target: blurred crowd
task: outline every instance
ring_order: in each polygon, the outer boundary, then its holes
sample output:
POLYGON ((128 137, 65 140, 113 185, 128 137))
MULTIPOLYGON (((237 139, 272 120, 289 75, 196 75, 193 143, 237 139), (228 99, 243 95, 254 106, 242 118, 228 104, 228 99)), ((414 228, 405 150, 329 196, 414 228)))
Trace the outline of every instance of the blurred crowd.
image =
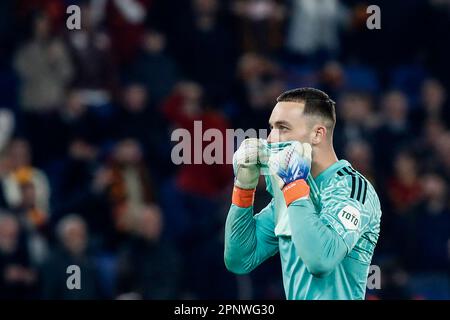
MULTIPOLYGON (((381 199, 383 212, 380 238, 373 261, 381 269, 381 290, 368 290, 367 299, 450 299, 450 36, 450 0, 371 1, 381 7, 381 30, 366 29, 366 1, 308 0, 1 0, 0 11, 0 298, 30 299, 284 299, 279 261, 276 255, 250 275, 236 276, 226 270, 223 261, 223 227, 230 200, 233 177, 231 164, 174 165, 171 160, 171 133, 176 127, 193 131, 193 122, 201 119, 203 129, 251 128, 268 129, 267 122, 277 96, 286 89, 309 86, 325 90, 337 103, 338 122, 335 135, 337 157, 346 159, 373 183, 381 199), (81 30, 66 29, 66 8, 73 3, 81 7, 81 30), (68 265, 80 266, 82 290, 69 290, 66 285, 68 265)), ((269 200, 262 178, 255 209, 261 209, 269 200)))

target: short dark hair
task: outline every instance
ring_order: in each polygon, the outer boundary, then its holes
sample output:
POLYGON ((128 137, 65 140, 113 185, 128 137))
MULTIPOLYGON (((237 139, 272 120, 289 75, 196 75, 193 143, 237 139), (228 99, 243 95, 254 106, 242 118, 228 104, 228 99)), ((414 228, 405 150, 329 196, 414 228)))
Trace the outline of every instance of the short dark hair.
POLYGON ((298 88, 287 91, 283 93, 277 98, 277 102, 305 102, 304 114, 309 115, 313 115, 321 117, 328 121, 327 126, 332 131, 334 128, 336 122, 336 118, 335 103, 326 93, 320 90, 313 88, 309 88, 298 88))

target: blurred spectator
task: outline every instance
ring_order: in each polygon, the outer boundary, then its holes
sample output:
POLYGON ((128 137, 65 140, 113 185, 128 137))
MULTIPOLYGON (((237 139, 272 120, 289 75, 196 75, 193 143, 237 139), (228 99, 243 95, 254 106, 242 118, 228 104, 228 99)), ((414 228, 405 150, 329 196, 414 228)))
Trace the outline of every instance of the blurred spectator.
POLYGON ((139 208, 146 203, 154 201, 155 197, 153 186, 149 170, 144 161, 141 147, 135 140, 127 139, 118 142, 114 149, 111 161, 107 168, 110 172, 110 184, 107 191, 112 206, 115 223, 117 230, 121 232, 128 232, 132 230, 134 220, 140 211, 139 208))
POLYGON ((0 211, 0 299, 29 299, 36 298, 35 292, 37 279, 37 275, 31 264, 31 260, 30 253, 25 243, 22 241, 20 224, 14 216, 0 211))
POLYGON ((125 295, 133 294, 141 299, 176 299, 180 298, 181 281, 181 262, 177 253, 171 244, 161 239, 162 231, 164 224, 160 210, 156 205, 152 204, 144 206, 139 209, 139 214, 133 222, 133 237, 125 243, 119 255, 118 268, 118 278, 117 282, 119 297, 125 295))
POLYGON ((42 123, 31 123, 27 126, 30 130, 29 138, 32 144, 43 146, 33 151, 35 156, 38 160, 37 163, 48 165, 65 157, 75 140, 80 140, 92 144, 100 141, 100 137, 102 130, 102 126, 99 121, 83 100, 80 90, 76 89, 69 89, 66 94, 64 104, 54 113, 48 115, 42 123))
POLYGON ((338 32, 341 27, 346 21, 348 13, 345 7, 337 0, 322 1, 306 0, 296 0, 292 2, 292 7, 287 10, 290 12, 288 34, 286 40, 287 51, 301 61, 307 58, 311 58, 315 56, 329 57, 336 56, 339 49, 339 37, 338 32))
POLYGON ((33 31, 34 33, 33 38, 26 42, 16 53, 15 64, 18 73, 22 81, 21 85, 20 98, 22 109, 28 112, 35 112, 39 113, 54 109, 61 104, 64 98, 64 91, 66 86, 72 78, 73 74, 73 66, 63 42, 57 38, 51 36, 50 31, 49 18, 43 13, 39 13, 34 20, 33 31))
POLYGON ((249 53, 240 57, 237 72, 236 100, 238 107, 234 122, 234 127, 246 129, 250 128, 257 129, 267 129, 269 116, 273 108, 273 104, 277 97, 283 90, 285 85, 282 78, 281 71, 278 65, 262 56, 257 54, 249 53))
POLYGON ((152 187, 149 170, 143 159, 142 150, 138 143, 131 139, 120 140, 111 152, 109 160, 99 159, 99 148, 80 139, 76 139, 71 142, 68 156, 60 170, 61 176, 57 184, 57 196, 52 223, 56 222, 69 213, 76 211, 83 217, 90 230, 92 247, 104 250, 116 250, 125 233, 129 232, 131 221, 138 212, 136 209, 142 204, 153 200, 155 196, 152 187))
MULTIPOLYGON (((203 88, 194 83, 188 83, 179 84, 164 104, 162 111, 174 127, 187 130, 190 136, 193 143, 189 143, 191 158, 188 163, 182 163, 176 174, 174 181, 168 180, 162 190, 162 194, 167 224, 172 227, 168 230, 172 237, 187 239, 182 245, 188 245, 192 242, 202 241, 203 237, 213 231, 217 222, 217 214, 211 214, 216 212, 219 204, 218 197, 226 190, 232 179, 232 171, 229 165, 225 164, 225 157, 219 163, 207 164, 203 158, 203 150, 210 143, 203 141, 193 142, 199 134, 194 132, 200 129, 202 133, 213 128, 220 131, 222 137, 226 137, 226 130, 229 126, 227 119, 219 112, 212 109, 208 102, 205 102, 203 88), (202 154, 201 163, 195 163, 194 154, 202 154), (199 177, 208 177, 208 179, 199 179, 199 177), (177 203, 173 201, 174 197, 178 199, 177 203)), ((221 155, 226 155, 226 144, 222 144, 221 155)))
POLYGON ((170 160, 165 156, 167 145, 164 141, 169 140, 166 130, 167 124, 165 120, 157 109, 152 97, 143 85, 144 84, 131 82, 124 85, 122 92, 122 97, 120 105, 116 112, 110 136, 116 139, 123 139, 132 138, 139 142, 146 153, 146 158, 152 169, 159 168, 155 174, 162 176, 170 160))
POLYGON ((347 84, 342 64, 335 60, 327 61, 319 71, 318 76, 319 84, 320 88, 329 94, 329 96, 334 97, 339 96, 339 93, 347 88, 347 84))
POLYGON ((178 68, 175 62, 172 58, 166 51, 166 39, 165 35, 154 29, 152 29, 147 31, 143 37, 139 54, 131 68, 129 77, 138 81, 144 84, 152 99, 157 104, 169 94, 176 82, 178 77, 178 68))
POLYGON ((54 179, 54 185, 56 186, 53 191, 54 196, 53 221, 56 221, 61 214, 74 211, 80 212, 84 212, 81 206, 84 196, 89 193, 95 169, 98 152, 98 148, 79 138, 74 138, 69 144, 67 152, 67 156, 63 159, 61 167, 57 171, 59 175, 58 179, 54 179))
POLYGON ((47 260, 42 267, 42 297, 45 299, 62 299, 66 300, 97 299, 102 298, 99 282, 98 271, 96 267, 92 256, 88 251, 88 231, 82 218, 76 215, 68 215, 59 222, 56 228, 56 232, 59 242, 59 247, 54 249, 51 255, 47 260), (78 266, 81 271, 81 290, 70 290, 67 286, 67 268, 72 265, 78 266))
POLYGON ((73 141, 71 148, 70 155, 65 167, 61 169, 62 178, 57 185, 57 196, 58 200, 55 204, 52 216, 52 227, 61 219, 72 212, 78 212, 81 217, 85 220, 90 232, 90 242, 93 248, 107 251, 115 249, 117 244, 117 232, 113 215, 113 206, 110 200, 108 191, 112 181, 112 171, 103 167, 98 168, 99 165, 96 160, 96 156, 97 150, 92 146, 82 141, 73 141))
MULTIPOLYGON (((438 157, 440 148, 440 141, 442 141, 442 137, 445 136, 445 127, 440 119, 431 118, 424 122, 421 135, 418 135, 415 145, 415 147, 419 154, 421 159, 421 163, 425 169, 431 170, 443 165, 439 161, 438 157)), ((446 170, 442 168, 444 171, 446 170)))
POLYGON ((108 29, 111 40, 112 49, 111 52, 114 55, 115 61, 121 68, 130 63, 135 57, 143 34, 145 29, 145 20, 154 1, 150 0, 113 0, 111 1, 101 0, 91 2, 91 15, 94 24, 103 23, 108 29))
POLYGON ((345 150, 345 158, 351 163, 354 168, 370 181, 372 185, 376 188, 376 177, 375 172, 373 166, 373 152, 370 145, 366 141, 362 140, 350 140, 345 150))
POLYGON ((401 152, 396 157, 394 163, 394 176, 389 180, 388 189, 390 200, 393 206, 392 209, 394 214, 398 215, 407 214, 411 208, 421 200, 422 196, 422 179, 419 178, 419 170, 417 162, 413 155, 407 152, 401 152))
POLYGON ((24 223, 30 228, 34 230, 38 229, 42 230, 46 223, 48 218, 48 213, 43 211, 38 207, 37 203, 36 188, 34 184, 30 182, 20 182, 21 202, 15 207, 13 211, 17 213, 18 217, 24 220, 24 223))
POLYGON ((86 143, 92 145, 97 146, 110 139, 110 130, 107 129, 110 124, 109 118, 100 116, 95 107, 90 107, 87 103, 81 90, 77 88, 71 88, 66 92, 64 104, 55 111, 40 117, 39 121, 33 121, 33 119, 27 123, 27 133, 33 146, 41 146, 32 150, 36 164, 43 166, 47 169, 57 161, 61 161, 66 155, 74 140, 81 140, 86 143))
POLYGON ((54 119, 55 130, 61 134, 61 137, 66 141, 58 141, 57 145, 62 145, 67 150, 68 143, 76 139, 81 139, 89 143, 97 145, 101 144, 106 139, 104 131, 105 129, 105 124, 102 124, 103 120, 95 111, 95 109, 89 106, 84 98, 82 91, 78 88, 72 88, 67 91, 65 103, 62 108, 60 108, 55 120, 54 119))
MULTIPOLYGON (((3 180, 2 187, 0 187, 0 208, 9 208, 21 224, 21 228, 27 234, 24 241, 30 252, 29 257, 30 261, 33 265, 37 265, 43 261, 47 253, 47 245, 46 241, 48 212, 43 210, 38 205, 38 199, 35 185, 30 179, 25 177, 27 173, 18 174, 19 178, 18 182, 11 178, 12 174, 10 164, 13 162, 9 159, 0 159, 0 167, 3 167, 5 173, 2 179, 2 168, 0 168, 0 180, 3 180), (21 197, 15 205, 9 201, 17 196, 21 197), (19 195, 14 193, 19 191, 19 195), (8 198, 9 195, 13 198, 8 198)), ((46 182, 45 176, 42 176, 37 170, 34 174, 34 179, 39 185, 46 182), (39 182, 43 178, 45 179, 39 182)), ((45 191, 44 186, 42 191, 45 191)))
POLYGON ((10 139, 14 132, 15 126, 15 119, 14 115, 10 110, 6 109, 4 109, 0 107, 0 152, 2 151, 9 142, 10 139))
POLYGON ((450 128, 450 114, 446 91, 440 82, 434 79, 428 79, 422 84, 421 97, 421 102, 418 108, 414 110, 411 115, 411 119, 413 128, 416 133, 421 133, 424 128, 424 124, 428 121, 441 121, 446 128, 450 128))
POLYGON ((375 148, 383 151, 376 154, 377 165, 379 166, 380 174, 391 172, 393 160, 397 150, 408 145, 410 141, 411 133, 408 121, 408 103, 407 98, 401 91, 390 91, 383 96, 381 113, 381 124, 375 133, 375 148))
MULTIPOLYGON (((38 11, 44 13, 47 17, 49 22, 49 26, 52 33, 58 33, 58 28, 64 25, 65 27, 65 21, 66 15, 65 8, 66 10, 65 4, 63 0, 16 0, 16 5, 18 25, 19 28, 23 28, 24 26, 29 27, 28 23, 38 11)), ((24 33, 29 30, 20 30, 24 33)))
POLYGON ((10 172, 3 182, 6 201, 9 208, 19 211, 24 215, 24 219, 31 225, 36 228, 43 227, 47 221, 49 214, 49 209, 50 189, 48 180, 46 174, 42 171, 32 166, 31 160, 30 147, 26 140, 16 139, 10 142, 7 156, 10 162, 10 172))
POLYGON ((283 41, 283 23, 286 15, 285 8, 282 1, 276 0, 235 0, 232 5, 232 11, 237 18, 238 32, 241 38, 242 45, 241 45, 243 52, 255 52, 265 54, 275 53, 282 47, 283 41))
MULTIPOLYGON (((228 120, 218 111, 213 110, 205 99, 203 88, 196 84, 189 82, 185 82, 178 85, 171 96, 167 99, 163 105, 162 110, 167 118, 175 128, 180 128, 187 129, 192 137, 194 137, 195 121, 200 122, 202 133, 213 128, 218 130, 222 133, 222 137, 226 137, 226 130, 229 126, 228 120)), ((197 195, 209 197, 213 197, 222 191, 225 186, 227 186, 231 178, 230 167, 225 164, 219 164, 208 165, 202 161, 202 164, 191 165, 187 164, 182 165, 177 175, 177 184, 181 190, 197 195), (212 179, 197 179, 202 176, 207 176, 212 179)), ((192 149, 191 156, 200 151, 193 148, 198 144, 196 143, 191 144, 192 149)), ((206 141, 202 141, 202 151, 208 143, 206 141)), ((222 154, 225 154, 225 147, 222 154)))
POLYGON ((436 141, 434 145, 436 149, 435 149, 439 162, 439 167, 446 176, 448 178, 450 178, 450 131, 447 131, 439 137, 436 141))
POLYGON ((374 113, 371 99, 369 95, 363 93, 353 92, 348 92, 341 95, 337 103, 338 113, 339 120, 336 125, 336 130, 334 135, 335 147, 340 154, 346 147, 346 145, 354 140, 365 140, 373 143, 372 135, 377 123, 376 115, 374 113))
POLYGON ((108 102, 111 98, 112 91, 117 83, 115 66, 112 60, 111 42, 109 37, 104 30, 100 30, 93 13, 92 6, 85 3, 80 6, 81 14, 81 29, 68 31, 67 36, 68 47, 74 66, 74 77, 72 82, 72 86, 82 89, 82 93, 86 101, 92 105, 102 105, 108 102))
POLYGON ((422 180, 424 199, 415 208, 413 212, 412 223, 412 230, 407 234, 408 238, 403 240, 411 241, 410 247, 408 264, 409 268, 418 271, 447 272, 450 268, 450 254, 449 250, 450 232, 450 210, 448 198, 449 194, 448 189, 447 182, 440 174, 430 173, 423 176, 422 180))

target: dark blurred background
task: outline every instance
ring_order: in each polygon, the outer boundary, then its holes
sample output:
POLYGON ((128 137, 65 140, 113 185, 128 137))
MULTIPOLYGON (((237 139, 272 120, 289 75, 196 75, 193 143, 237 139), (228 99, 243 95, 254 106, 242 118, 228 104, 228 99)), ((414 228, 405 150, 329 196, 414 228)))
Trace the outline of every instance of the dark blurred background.
MULTIPOLYGON (((247 276, 236 276, 226 271, 223 261, 223 227, 230 200, 233 175, 231 165, 173 165, 170 156, 174 144, 169 137, 174 128, 193 130, 193 120, 202 120, 203 129, 250 128, 265 129, 277 95, 289 88, 308 86, 324 89, 337 103, 338 122, 335 137, 337 156, 348 159, 354 167, 371 180, 380 196, 383 210, 381 236, 372 262, 381 268, 381 290, 368 290, 366 299, 450 299, 450 211, 449 192, 450 166, 449 96, 450 82, 450 0, 371 1, 303 0, 103 0, 81 1, 57 0, 1 0, 0 11, 0 298, 28 299, 284 299, 278 255, 247 276), (70 31, 66 28, 66 6, 73 4, 80 5, 82 29, 70 31), (381 7, 381 30, 366 29, 366 7, 372 3, 381 7), (72 264, 80 265, 82 290, 68 290, 66 268, 72 264)), ((255 207, 261 208, 269 201, 262 182, 255 207)))

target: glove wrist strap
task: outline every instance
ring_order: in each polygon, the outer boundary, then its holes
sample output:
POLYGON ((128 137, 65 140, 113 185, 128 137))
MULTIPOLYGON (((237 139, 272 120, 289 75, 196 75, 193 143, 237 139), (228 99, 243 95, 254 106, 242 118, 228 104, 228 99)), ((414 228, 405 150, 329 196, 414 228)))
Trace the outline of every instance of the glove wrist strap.
POLYGON ((293 202, 296 200, 309 195, 310 189, 305 180, 304 179, 300 179, 287 184, 282 190, 287 207, 288 206, 293 202))
POLYGON ((232 203, 237 206, 244 208, 247 208, 252 206, 254 201, 255 191, 257 189, 243 189, 236 186, 234 186, 233 189, 232 199, 232 203))

